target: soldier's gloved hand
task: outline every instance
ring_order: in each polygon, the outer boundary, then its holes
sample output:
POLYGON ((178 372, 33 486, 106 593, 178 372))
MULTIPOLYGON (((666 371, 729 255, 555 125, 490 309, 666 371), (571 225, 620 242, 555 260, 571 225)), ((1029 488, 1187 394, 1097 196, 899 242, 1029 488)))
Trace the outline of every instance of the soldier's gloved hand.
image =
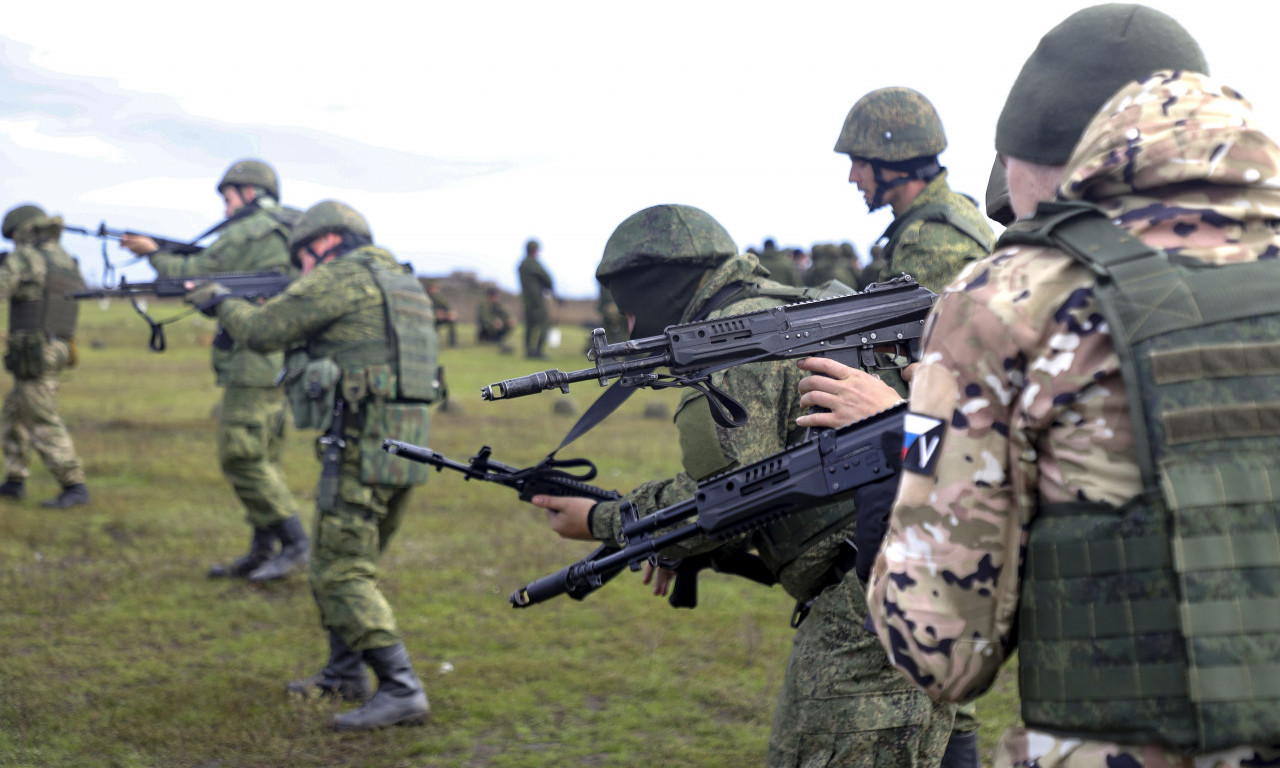
POLYGON ((231 291, 217 282, 208 282, 199 285, 185 295, 184 301, 194 306, 201 312, 207 316, 212 317, 216 315, 216 307, 223 301, 231 295, 231 291))

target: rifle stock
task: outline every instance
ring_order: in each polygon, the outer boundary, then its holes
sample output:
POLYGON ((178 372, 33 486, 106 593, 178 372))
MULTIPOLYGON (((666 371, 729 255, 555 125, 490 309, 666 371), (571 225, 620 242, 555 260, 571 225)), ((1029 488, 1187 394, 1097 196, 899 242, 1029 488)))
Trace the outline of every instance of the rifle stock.
POLYGON ((787 515, 850 495, 860 487, 894 476, 899 470, 905 402, 840 430, 825 430, 812 438, 745 467, 700 482, 693 498, 624 523, 622 547, 614 552, 587 558, 516 590, 509 599, 514 608, 526 607, 565 593, 580 599, 602 585, 602 576, 658 555, 670 546, 700 535, 719 541, 760 528, 787 515), (663 531, 673 525, 696 515, 696 521, 663 531))

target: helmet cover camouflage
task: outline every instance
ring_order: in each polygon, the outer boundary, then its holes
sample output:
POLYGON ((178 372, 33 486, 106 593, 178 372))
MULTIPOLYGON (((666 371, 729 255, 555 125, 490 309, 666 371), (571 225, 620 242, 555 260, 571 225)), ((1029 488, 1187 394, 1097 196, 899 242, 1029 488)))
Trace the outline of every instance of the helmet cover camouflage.
POLYGON ((326 200, 314 205, 304 213, 293 228, 289 243, 290 254, 295 257, 298 251, 316 238, 325 234, 347 232, 372 239, 371 231, 364 217, 349 206, 338 201, 326 200))
POLYGON ((1017 76, 997 122, 996 151, 1030 162, 1046 165, 1064 165, 1088 123, 1108 99, 1125 84, 1163 69, 1187 70, 1208 74, 1208 66, 1197 42, 1176 20, 1151 8, 1133 4, 1105 4, 1081 10, 1054 27, 1041 40, 1017 76))
POLYGON ((18 229, 27 223, 46 216, 45 211, 34 204, 25 204, 14 207, 7 212, 0 227, 3 237, 11 239, 18 229))
POLYGON ((722 225, 704 211, 688 205, 663 204, 642 210, 625 219, 614 231, 607 242, 595 276, 602 284, 619 273, 637 268, 662 264, 709 268, 739 254, 737 246, 722 225))
POLYGON ((946 148, 947 143, 941 121, 933 105, 920 93, 910 88, 890 87, 870 92, 857 101, 847 115, 833 151, 855 157, 888 162, 896 162, 936 156, 946 148))
POLYGON ((279 185, 277 175, 272 167, 263 161, 254 159, 243 159, 233 164, 224 174, 218 183, 217 190, 221 193, 227 186, 254 186, 264 188, 274 198, 279 199, 279 185))

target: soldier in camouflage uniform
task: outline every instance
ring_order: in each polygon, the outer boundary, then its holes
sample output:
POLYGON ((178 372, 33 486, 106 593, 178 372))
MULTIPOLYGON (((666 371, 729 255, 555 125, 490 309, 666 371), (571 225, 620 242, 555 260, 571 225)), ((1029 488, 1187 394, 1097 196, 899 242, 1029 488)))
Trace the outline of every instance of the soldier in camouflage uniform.
POLYGON ((840 247, 834 244, 815 244, 812 249, 811 256, 811 266, 804 274, 804 283, 809 286, 818 286, 830 280, 837 280, 851 287, 857 285, 857 278, 852 268, 850 257, 845 255, 840 247))
POLYGON ((439 284, 433 281, 427 285, 427 292, 434 308, 435 318, 434 323, 438 336, 447 330, 448 347, 457 347, 457 335, 456 328, 457 314, 445 300, 441 297, 439 284))
POLYGON ((863 193, 869 212, 889 204, 896 217, 872 249, 872 260, 858 275, 858 289, 906 272, 924 286, 938 292, 966 262, 987 255, 993 241, 992 230, 971 199, 950 189, 946 172, 936 157, 947 145, 941 121, 929 100, 912 89, 896 87, 876 90, 862 97, 849 111, 834 150, 849 155, 851 162, 849 180, 863 193))
POLYGON ((359 213, 336 201, 324 201, 306 211, 294 230, 289 249, 303 275, 282 293, 261 305, 225 300, 226 290, 214 282, 190 293, 187 300, 216 317, 239 340, 259 352, 290 350, 285 382, 298 427, 324 430, 316 451, 323 457, 309 578, 322 623, 329 635, 330 657, 324 668, 311 679, 289 683, 288 690, 303 694, 315 692, 359 701, 368 695, 366 663, 378 678, 377 692, 359 709, 334 718, 338 729, 357 730, 424 721, 430 712, 426 695, 412 667, 392 610, 377 584, 377 563, 404 519, 413 485, 426 483, 428 467, 394 457, 379 449, 384 438, 393 437, 418 444, 428 444, 428 403, 436 398, 436 341, 431 303, 411 269, 374 244, 367 222, 359 213))
MULTIPOLYGON (((246 521, 252 529, 249 552, 228 564, 214 564, 208 571, 210 577, 236 577, 259 581, 278 579, 305 566, 310 545, 280 463, 284 442, 286 402, 276 382, 283 360, 281 353, 260 354, 220 328, 212 348, 212 362, 218 386, 224 388, 217 429, 217 450, 221 468, 246 511, 246 521)), ((160 277, 197 276, 218 273, 290 270, 287 247, 291 224, 299 212, 279 205, 279 185, 275 171, 262 161, 248 159, 235 162, 218 182, 217 189, 224 200, 226 218, 214 243, 197 254, 186 255, 163 252, 151 238, 137 235, 123 235, 120 245, 139 255, 146 255, 160 277)))
POLYGON ((1210 328, 1217 346, 1196 348, 1197 365, 1165 334, 1151 357, 1135 356, 1137 325, 1205 317, 1235 302, 1243 313, 1279 294, 1280 147, 1261 131, 1241 94, 1209 78, 1199 46, 1173 18, 1139 5, 1109 5, 1080 10, 1049 32, 1023 67, 997 124, 996 145, 1004 161, 1015 222, 990 257, 968 267, 941 296, 925 330, 924 359, 913 381, 908 428, 904 475, 868 595, 876 630, 898 665, 935 698, 966 701, 984 691, 1017 646, 1025 727, 1011 728, 997 749, 996 765, 1042 768, 1221 768, 1280 765, 1280 629, 1280 519, 1271 478, 1280 476, 1275 422, 1276 368, 1260 362, 1276 345, 1274 306, 1210 328), (1158 318, 1165 296, 1132 294, 1142 322, 1112 325, 1113 285, 1136 286, 1171 268, 1189 274, 1189 300, 1177 318, 1158 318), (1085 262, 1095 255, 1051 236, 1084 201, 1096 207, 1088 222, 1115 240, 1096 254, 1111 263, 1105 282, 1085 262), (1219 296, 1195 292, 1202 280, 1229 281, 1243 273, 1254 300, 1240 286, 1219 296), (1184 404, 1144 418, 1152 393, 1173 388, 1184 404), (1174 437, 1196 456, 1187 465, 1172 462, 1174 437), (1238 403, 1204 396, 1209 387, 1231 386, 1238 403), (1190 417, 1197 429, 1174 432, 1190 417), (1166 459, 1151 462, 1157 444, 1166 459))
POLYGON ((74 335, 78 305, 63 298, 66 292, 81 289, 84 285, 77 262, 58 244, 63 227, 61 217, 49 218, 41 208, 27 203, 9 210, 2 221, 3 236, 14 242, 14 251, 0 258, 0 301, 7 299, 10 305, 9 334, 4 366, 14 377, 14 384, 0 408, 0 435, 5 463, 5 481, 0 486, 0 498, 24 499, 30 450, 34 450, 62 487, 61 494, 41 505, 62 508, 89 503, 83 468, 56 403, 60 371, 75 364, 74 335))
POLYGON ((514 351, 504 342, 514 326, 510 314, 502 302, 500 289, 493 285, 487 285, 484 290, 484 296, 477 306, 477 341, 482 342, 497 343, 501 352, 508 353, 514 351))
MULTIPOLYGON (((766 568, 797 601, 798 630, 774 717, 767 762, 768 766, 828 765, 937 766, 952 726, 952 707, 935 704, 894 671, 873 637, 861 629, 866 614, 861 590, 839 578, 850 567, 855 512, 850 501, 819 506, 726 545, 694 540, 663 552, 664 557, 679 558, 710 552, 721 563, 755 549, 766 568)), ((707 213, 688 206, 663 205, 641 211, 620 224, 608 241, 596 278, 609 288, 632 325, 632 338, 659 334, 666 325, 759 310, 784 304, 796 292, 767 279, 754 256, 739 256, 730 235, 707 213)), ((802 374, 793 363, 780 361, 743 364, 712 374, 712 384, 740 402, 749 414, 747 425, 733 430, 715 425, 705 395, 687 389, 675 416, 684 471, 674 477, 645 483, 627 495, 642 516, 690 497, 700 479, 761 459, 802 438, 794 420, 801 414, 796 387, 802 374)), ((561 536, 617 542, 620 532, 619 501, 594 504, 588 499, 536 495, 532 502, 547 509, 549 522, 561 536)), ((665 591, 665 577, 660 575, 658 593, 665 591)))
POLYGON ((616 304, 608 288, 601 284, 597 302, 597 309, 601 319, 601 327, 606 331, 606 337, 611 343, 628 338, 629 333, 627 320, 616 304))
POLYGON ((525 352, 527 358, 544 359, 543 347, 546 341, 550 322, 548 299, 554 292, 552 278, 539 260, 540 243, 532 239, 526 242, 526 256, 519 264, 518 273, 521 289, 525 330, 525 352))
POLYGON ((764 241, 763 248, 758 257, 760 265, 767 270, 769 279, 781 284, 799 287, 803 287, 805 284, 792 258, 789 250, 778 250, 775 241, 771 238, 764 241))

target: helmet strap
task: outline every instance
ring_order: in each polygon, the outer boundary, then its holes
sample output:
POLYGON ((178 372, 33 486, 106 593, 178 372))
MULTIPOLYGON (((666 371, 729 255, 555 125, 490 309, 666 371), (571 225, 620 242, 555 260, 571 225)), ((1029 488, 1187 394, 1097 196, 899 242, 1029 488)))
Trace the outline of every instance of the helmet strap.
POLYGON ((886 204, 884 198, 885 193, 901 185, 918 180, 930 181, 945 170, 938 162, 936 156, 897 162, 882 161, 873 159, 868 161, 872 168, 876 190, 870 202, 871 211, 877 210, 886 204), (886 169, 906 174, 889 180, 882 173, 886 169))

